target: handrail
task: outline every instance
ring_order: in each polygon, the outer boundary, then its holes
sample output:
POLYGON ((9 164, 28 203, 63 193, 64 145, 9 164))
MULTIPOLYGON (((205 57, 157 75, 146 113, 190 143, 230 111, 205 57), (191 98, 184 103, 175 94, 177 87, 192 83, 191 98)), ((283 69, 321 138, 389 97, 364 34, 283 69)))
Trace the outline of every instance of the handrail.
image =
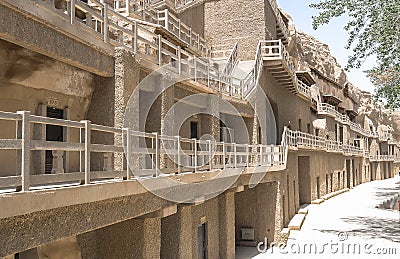
MULTIPOLYGON (((279 170, 286 165, 287 149, 283 146, 255 144, 256 145, 231 143, 184 138, 179 136, 168 136, 157 133, 151 133, 135 131, 130 129, 113 127, 93 124, 89 121, 76 121, 56 119, 33 115, 28 111, 21 111, 17 113, 0 112, 0 119, 17 121, 16 126, 16 132, 22 133, 13 139, 0 139, 0 150, 16 150, 21 153, 23 160, 19 172, 13 176, 0 177, 0 189, 22 186, 22 191, 29 191, 31 185, 36 184, 70 183, 72 181, 82 181, 86 184, 90 184, 93 179, 132 179, 134 171, 136 177, 149 176, 158 177, 161 173, 180 173, 184 171, 207 171, 215 169, 265 166, 269 167, 280 166, 279 170), (81 138, 79 142, 59 142, 34 139, 32 129, 34 124, 49 125, 60 125, 66 128, 77 128, 81 133, 81 138), (53 167, 51 176, 46 175, 42 172, 35 172, 35 176, 31 171, 30 161, 33 151, 42 152, 49 149, 53 154, 53 167), (79 152, 82 161, 79 172, 64 172, 64 164, 69 162, 64 159, 64 152, 79 152), (91 135, 97 132, 108 134, 114 140, 117 135, 123 142, 114 144, 94 143, 91 135), (113 158, 114 153, 125 153, 127 167, 121 171, 114 171, 113 158), (103 154, 103 171, 96 171, 92 169, 90 161, 93 153, 103 154), (172 163, 159 163, 168 156, 173 159, 172 163)), ((96 161, 97 164, 102 161, 96 161)))
POLYGON ((191 27, 187 25, 174 15, 167 9, 159 11, 155 9, 148 3, 136 0, 113 0, 115 9, 126 16, 130 16, 131 13, 134 13, 145 21, 161 25, 164 28, 169 32, 178 38, 189 46, 194 48, 201 52, 204 56, 208 56, 210 50, 206 43, 205 39, 200 36, 200 34, 193 31, 191 27))
POLYGON ((361 125, 351 121, 347 115, 339 113, 334 106, 327 103, 319 103, 318 106, 318 113, 321 114, 325 114, 329 115, 333 117, 338 121, 344 124, 349 124, 350 128, 355 131, 365 136, 372 137, 378 137, 378 136, 377 132, 369 131, 365 129, 362 128, 361 125))
POLYGON ((299 131, 295 131, 286 129, 283 135, 282 144, 285 144, 291 147, 298 148, 304 148, 308 149, 308 148, 327 151, 328 152, 340 152, 346 155, 364 156, 364 150, 360 147, 354 145, 344 144, 337 141, 333 141, 322 137, 307 133, 299 131))

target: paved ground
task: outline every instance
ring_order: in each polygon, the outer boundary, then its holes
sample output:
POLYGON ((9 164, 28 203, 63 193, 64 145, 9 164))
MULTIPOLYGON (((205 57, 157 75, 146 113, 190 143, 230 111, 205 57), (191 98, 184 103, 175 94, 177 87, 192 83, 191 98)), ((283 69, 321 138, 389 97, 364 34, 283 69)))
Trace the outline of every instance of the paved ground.
POLYGON ((399 185, 400 177, 396 176, 395 178, 367 183, 358 186, 345 193, 330 199, 319 205, 309 205, 309 212, 301 231, 292 231, 286 249, 269 249, 264 253, 260 253, 254 248, 237 248, 237 259, 252 258, 260 259, 265 258, 400 258, 400 225, 399 212, 395 210, 389 210, 374 208, 379 204, 399 193, 399 185))

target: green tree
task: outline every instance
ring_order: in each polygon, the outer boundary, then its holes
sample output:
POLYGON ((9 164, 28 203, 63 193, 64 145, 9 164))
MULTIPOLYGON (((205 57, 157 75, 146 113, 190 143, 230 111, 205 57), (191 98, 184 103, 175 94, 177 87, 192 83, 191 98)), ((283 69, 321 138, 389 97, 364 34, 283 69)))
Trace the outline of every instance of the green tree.
POLYGON ((386 101, 388 107, 395 108, 400 108, 400 77, 399 73, 400 69, 400 0, 322 0, 317 3, 312 4, 309 6, 318 10, 319 14, 313 17, 313 26, 315 30, 322 25, 328 23, 334 18, 347 14, 349 18, 348 22, 344 28, 348 32, 349 36, 347 43, 346 48, 352 50, 352 54, 349 58, 346 70, 360 67, 365 59, 370 56, 375 56, 377 60, 377 66, 371 70, 367 72, 376 88, 376 95, 378 99, 386 101))

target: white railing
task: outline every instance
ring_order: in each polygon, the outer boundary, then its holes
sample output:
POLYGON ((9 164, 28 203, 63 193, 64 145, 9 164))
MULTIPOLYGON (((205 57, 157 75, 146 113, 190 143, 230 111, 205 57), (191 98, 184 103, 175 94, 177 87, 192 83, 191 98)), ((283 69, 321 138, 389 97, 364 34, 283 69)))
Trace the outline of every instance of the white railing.
POLYGON ((318 106, 318 112, 319 114, 323 114, 331 116, 336 120, 344 124, 348 124, 353 131, 358 132, 358 133, 368 137, 378 137, 378 133, 376 132, 365 130, 361 125, 351 121, 347 115, 342 114, 336 110, 334 106, 327 103, 319 103, 318 106))
POLYGON ((249 73, 243 80, 243 94, 245 97, 249 95, 256 87, 258 83, 262 70, 263 63, 262 50, 261 48, 262 44, 260 41, 257 47, 254 64, 253 68, 249 73))
POLYGON ((168 31, 184 42, 190 47, 192 47, 197 50, 205 56, 209 56, 210 50, 206 43, 205 39, 201 37, 199 33, 194 32, 191 27, 187 25, 174 15, 167 9, 160 11, 156 11, 158 19, 157 18, 157 23, 161 25, 168 31))
MULTIPOLYGON (((68 15, 71 23, 82 23, 93 30, 93 36, 97 37, 115 46, 122 46, 131 50, 142 57, 160 66, 171 63, 167 68, 179 74, 194 78, 195 81, 201 81, 207 86, 226 95, 242 98, 243 92, 243 80, 229 75, 222 74, 218 69, 218 65, 210 60, 203 58, 198 58, 171 42, 154 33, 154 30, 161 25, 139 20, 128 18, 117 12, 111 7, 96 0, 89 0, 87 4, 77 0, 68 2, 68 15), (77 17, 76 11, 82 12, 84 19, 77 17)), ((143 6, 141 1, 128 0, 129 4, 134 3, 143 6)), ((122 1, 118 7, 122 8, 122 1)), ((40 4, 43 0, 37 0, 40 4)))
POLYGON ((225 168, 233 168, 263 166, 271 167, 276 166, 286 166, 287 150, 285 146, 262 145, 252 145, 209 141, 160 135, 156 133, 148 133, 93 124, 89 121, 75 121, 56 119, 32 115, 27 110, 15 113, 0 112, 0 121, 14 121, 16 136, 10 139, 0 139, 0 151, 16 153, 17 172, 9 176, 0 177, 0 189, 20 189, 24 191, 29 191, 31 186, 73 182, 89 184, 95 180, 107 179, 128 180, 137 177, 156 177, 162 174, 204 171, 225 168), (76 142, 59 142, 33 139, 35 125, 54 125, 63 127, 70 132, 75 131, 81 138, 76 142), (45 174, 30 165, 39 161, 33 161, 33 152, 43 152, 47 150, 53 152, 53 174, 45 174), (94 142, 92 136, 99 133, 103 134, 101 140, 106 139, 113 143, 115 139, 121 139, 121 144, 109 144, 94 142), (65 160, 64 155, 68 151, 79 155, 78 164, 65 160), (114 171, 115 160, 119 157, 126 160, 127 167, 114 171), (79 172, 64 172, 63 166, 67 163, 72 163, 70 168, 79 166, 79 172), (94 163, 96 168, 91 168, 94 163))
POLYGON ((370 155, 369 158, 370 161, 394 161, 396 160, 395 156, 391 155, 370 155))
POLYGON ((166 9, 160 11, 155 9, 145 2, 136 0, 114 0, 114 6, 115 10, 125 16, 129 17, 132 13, 139 17, 145 21, 152 23, 161 25, 162 27, 189 46, 198 51, 204 56, 208 56, 210 50, 206 43, 205 39, 200 36, 200 34, 192 30, 192 28, 183 22, 169 11, 170 10, 166 9))
POLYGON ((283 135, 283 144, 290 146, 288 147, 303 149, 301 148, 308 149, 323 150, 329 152, 339 152, 345 155, 360 156, 364 156, 364 150, 358 146, 343 144, 337 141, 333 141, 322 137, 311 134, 298 131, 293 131, 286 128, 283 135))
POLYGON ((225 44, 211 46, 211 58, 218 61, 219 60, 226 61, 225 65, 222 70, 223 74, 227 75, 231 75, 233 72, 236 66, 239 61, 238 56, 238 42, 236 42, 232 49, 231 45, 225 44))
POLYGON ((304 83, 300 80, 297 80, 297 86, 298 92, 309 99, 311 99, 311 91, 309 86, 304 83))

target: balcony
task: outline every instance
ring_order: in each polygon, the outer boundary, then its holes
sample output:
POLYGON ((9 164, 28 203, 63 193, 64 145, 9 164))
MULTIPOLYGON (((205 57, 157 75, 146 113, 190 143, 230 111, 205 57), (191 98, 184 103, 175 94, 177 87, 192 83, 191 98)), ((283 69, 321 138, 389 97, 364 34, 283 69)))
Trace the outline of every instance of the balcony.
POLYGON ((342 114, 338 112, 334 106, 327 103, 319 103, 318 108, 318 114, 320 115, 324 115, 329 116, 333 118, 340 123, 349 125, 351 130, 353 130, 358 133, 364 136, 377 138, 378 134, 379 133, 370 131, 364 129, 361 125, 351 121, 347 115, 342 114))
POLYGON ((260 41, 261 55, 263 64, 266 68, 272 75, 278 83, 288 89, 291 93, 297 94, 298 80, 295 71, 293 63, 291 62, 289 54, 286 50, 281 40, 271 40, 267 41, 260 41))
POLYGON ((395 161, 395 156, 391 155, 373 155, 369 156, 369 158, 370 161, 378 162, 385 161, 389 162, 391 161, 395 161))
POLYGON ((260 166, 267 167, 271 170, 282 170, 286 168, 287 150, 285 146, 263 145, 252 145, 188 139, 177 136, 165 136, 154 133, 139 132, 131 130, 92 124, 88 121, 72 121, 31 115, 24 111, 19 113, 0 112, 0 120, 11 122, 15 125, 15 132, 19 132, 17 137, 10 139, 0 139, 0 150, 17 154, 15 162, 20 166, 16 172, 10 172, 9 176, 0 177, 0 192, 15 192, 19 187, 23 191, 30 191, 32 187, 36 189, 55 188, 65 188, 72 185, 101 183, 105 184, 117 181, 135 180, 134 177, 162 177, 189 172, 209 172, 215 170, 256 167, 260 166), (81 138, 76 142, 63 142, 47 141, 43 139, 33 139, 35 125, 42 127, 49 125, 61 126, 68 132, 80 133, 81 138), (45 152, 46 150, 53 151, 52 175, 39 171, 34 171, 30 164, 38 162, 33 160, 33 152, 45 152), (78 162, 79 172, 64 172, 64 165, 71 162, 65 158, 65 154, 73 152, 79 156, 78 162), (93 143, 91 135, 101 133, 104 138, 111 140, 118 139, 122 140, 120 144, 93 143), (113 156, 123 158, 128 166, 118 171, 114 171, 115 160, 113 156), (97 158, 94 163, 101 166, 102 170, 92 169, 91 159, 97 158), (161 163, 165 159, 169 160, 161 163))
POLYGON ((297 80, 298 85, 297 86, 298 91, 300 95, 299 96, 309 101, 312 97, 311 96, 311 91, 309 86, 304 83, 301 80, 297 80))
POLYGON ((161 25, 161 27, 157 27, 155 32, 165 37, 176 44, 177 44, 184 48, 188 48, 197 54, 203 56, 208 56, 210 50, 207 45, 205 39, 200 36, 200 34, 193 31, 191 27, 184 23, 167 9, 162 10, 158 10, 152 7, 150 4, 143 1, 133 0, 114 0, 114 10, 124 16, 129 18, 138 19, 155 24, 161 25))
POLYGON ((289 146, 289 148, 296 150, 296 149, 317 150, 336 153, 341 153, 346 156, 357 156, 361 157, 364 156, 364 151, 359 147, 353 145, 343 144, 339 142, 326 139, 322 137, 302 132, 298 131, 293 131, 286 128, 285 129, 282 143, 289 146))

